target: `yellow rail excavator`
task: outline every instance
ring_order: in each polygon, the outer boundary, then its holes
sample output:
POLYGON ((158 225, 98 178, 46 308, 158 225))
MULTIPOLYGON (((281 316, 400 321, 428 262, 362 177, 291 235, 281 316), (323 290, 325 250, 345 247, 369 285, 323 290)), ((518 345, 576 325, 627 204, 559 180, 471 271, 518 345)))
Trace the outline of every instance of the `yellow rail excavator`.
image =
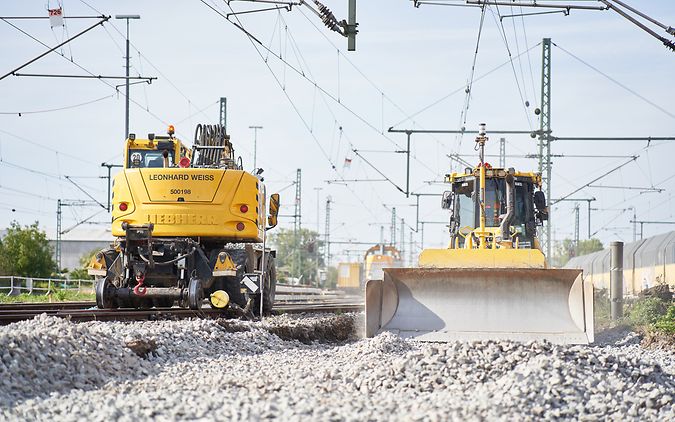
POLYGON ((593 285, 583 279, 581 270, 549 268, 537 239, 537 226, 549 218, 546 200, 541 188, 541 174, 517 172, 513 169, 492 168, 484 159, 484 147, 487 140, 485 125, 481 124, 476 144, 480 160, 478 167, 445 176, 452 189, 443 194, 442 208, 450 210, 449 228, 451 240, 447 249, 424 249, 419 257, 419 266, 414 268, 385 268, 383 280, 368 280, 366 286, 366 336, 370 337, 385 331, 394 332, 405 338, 426 341, 482 340, 512 340, 519 341, 544 340, 561 344, 585 344, 593 342, 593 285))
POLYGON ((261 169, 245 172, 240 158, 235 158, 233 144, 222 125, 200 125, 196 128, 193 148, 187 148, 175 135, 173 126, 169 127, 168 136, 148 135, 147 139, 139 139, 131 133, 126 141, 123 170, 114 177, 112 193, 112 233, 117 239, 111 246, 94 255, 89 266, 89 273, 97 277, 95 292, 98 307, 103 309, 164 307, 179 306, 198 310, 208 298, 214 308, 238 306, 241 310, 258 314, 270 311, 274 301, 276 281, 275 252, 265 246, 265 231, 276 226, 279 206, 279 194, 272 194, 267 198, 261 169))
POLYGON ((365 280, 377 279, 381 280, 383 277, 383 270, 385 267, 389 268, 401 266, 401 256, 398 249, 391 245, 385 245, 383 239, 380 244, 373 246, 367 250, 364 255, 365 273, 365 280))

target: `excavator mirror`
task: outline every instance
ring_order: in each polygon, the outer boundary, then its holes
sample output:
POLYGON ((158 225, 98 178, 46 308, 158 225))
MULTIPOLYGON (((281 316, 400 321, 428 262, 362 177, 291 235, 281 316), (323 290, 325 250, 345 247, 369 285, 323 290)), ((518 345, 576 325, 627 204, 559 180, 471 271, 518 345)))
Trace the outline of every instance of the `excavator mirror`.
POLYGON ((274 228, 277 224, 277 220, 280 204, 279 194, 275 193, 270 196, 269 212, 268 219, 268 229, 274 228))
POLYGON ((442 197, 442 201, 441 205, 442 209, 451 209, 452 207, 452 192, 450 191, 445 191, 442 197))

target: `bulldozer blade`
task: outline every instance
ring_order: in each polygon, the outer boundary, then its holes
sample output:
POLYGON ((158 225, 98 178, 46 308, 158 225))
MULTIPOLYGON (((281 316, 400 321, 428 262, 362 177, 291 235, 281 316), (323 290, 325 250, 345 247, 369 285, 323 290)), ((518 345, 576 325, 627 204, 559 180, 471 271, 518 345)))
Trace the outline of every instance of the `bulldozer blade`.
POLYGON ((385 331, 393 332, 403 337, 421 341, 488 340, 511 340, 520 341, 543 340, 559 344, 591 344, 594 338, 593 315, 593 287, 590 281, 584 281, 580 269, 491 268, 386 268, 383 280, 369 280, 366 285, 366 336, 371 337, 385 331))

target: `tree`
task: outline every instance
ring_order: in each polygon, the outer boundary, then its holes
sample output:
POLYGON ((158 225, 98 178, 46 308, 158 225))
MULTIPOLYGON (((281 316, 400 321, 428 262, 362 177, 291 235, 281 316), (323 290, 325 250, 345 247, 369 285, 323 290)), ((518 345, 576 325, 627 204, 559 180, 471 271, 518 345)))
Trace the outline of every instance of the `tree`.
POLYGON ((79 260, 80 266, 72 270, 69 274, 69 279, 79 279, 81 280, 94 279, 94 277, 89 275, 87 269, 92 258, 96 253, 100 252, 100 249, 95 249, 91 251, 82 255, 79 260))
POLYGON ((56 269, 56 264, 52 256, 53 251, 49 244, 45 233, 39 229, 37 222, 29 226, 22 227, 18 222, 12 221, 4 237, 0 241, 0 274, 5 275, 12 275, 34 277, 49 277, 56 269))
POLYGON ((337 285, 338 271, 336 267, 330 266, 326 268, 327 274, 326 281, 326 285, 323 287, 336 289, 337 285))
POLYGON ((605 249, 600 239, 592 238, 587 240, 580 240, 576 248, 572 239, 565 239, 561 242, 557 242, 554 254, 552 261, 555 266, 564 266, 572 257, 584 255, 605 249))
MULTIPOLYGON (((300 229, 297 233, 292 229, 279 229, 270 235, 270 242, 277 251, 277 256, 276 263, 281 273, 285 273, 294 278, 301 278, 301 284, 312 284, 317 285, 317 251, 322 247, 322 243, 319 239, 317 233, 308 229, 300 229)), ((319 268, 324 265, 322 255, 319 253, 318 260, 319 268)))

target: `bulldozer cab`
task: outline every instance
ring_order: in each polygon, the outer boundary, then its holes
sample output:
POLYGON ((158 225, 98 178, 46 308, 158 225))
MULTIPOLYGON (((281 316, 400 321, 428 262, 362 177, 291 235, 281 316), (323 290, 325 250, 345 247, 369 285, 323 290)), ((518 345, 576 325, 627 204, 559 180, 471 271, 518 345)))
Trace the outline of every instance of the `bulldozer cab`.
MULTIPOLYGON (((517 173, 513 170, 497 169, 486 169, 485 198, 484 208, 485 220, 485 226, 493 231, 500 226, 507 214, 507 196, 506 177, 511 173, 514 178, 514 212, 508 227, 510 237, 522 247, 533 247, 536 235, 536 228, 541 225, 546 216, 545 208, 545 199, 543 206, 536 207, 535 195, 540 184, 540 179, 536 174, 528 173, 517 173)), ((454 173, 446 176, 446 180, 451 184, 451 191, 446 191, 443 196, 442 207, 450 210, 450 222, 449 227, 452 243, 460 247, 464 247, 467 235, 479 226, 480 213, 479 188, 479 175, 472 171, 468 171, 462 174, 454 173)))

